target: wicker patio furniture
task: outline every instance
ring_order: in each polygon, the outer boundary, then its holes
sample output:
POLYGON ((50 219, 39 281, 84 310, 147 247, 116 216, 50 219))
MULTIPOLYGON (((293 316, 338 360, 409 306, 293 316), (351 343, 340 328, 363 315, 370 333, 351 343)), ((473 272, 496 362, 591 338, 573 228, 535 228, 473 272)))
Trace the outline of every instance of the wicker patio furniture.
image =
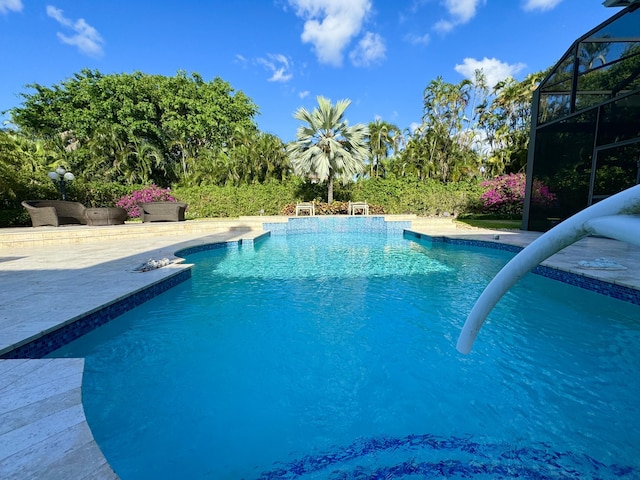
POLYGON ((139 203, 138 205, 142 222, 174 221, 185 221, 185 211, 187 207, 187 203, 177 202, 149 202, 147 203, 139 203))
POLYGON ((123 224, 127 218, 127 213, 125 209, 118 207, 103 207, 99 208, 87 208, 85 211, 85 218, 88 225, 93 226, 116 225, 123 224))
POLYGON ((84 205, 78 202, 55 200, 26 200, 21 203, 26 209, 30 215, 33 227, 50 225, 51 226, 58 226, 68 224, 87 224, 84 214, 86 209, 84 205))

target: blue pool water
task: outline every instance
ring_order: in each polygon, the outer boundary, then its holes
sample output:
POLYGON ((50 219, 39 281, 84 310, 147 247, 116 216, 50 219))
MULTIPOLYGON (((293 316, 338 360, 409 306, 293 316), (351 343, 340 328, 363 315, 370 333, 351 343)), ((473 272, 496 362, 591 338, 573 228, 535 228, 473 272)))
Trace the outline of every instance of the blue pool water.
POLYGON ((386 235, 317 234, 272 237, 254 246, 217 249, 187 256, 195 265, 192 278, 66 346, 51 356, 86 356, 83 399, 88 422, 107 459, 123 480, 169 478, 210 479, 275 478, 640 478, 640 348, 640 307, 531 274, 518 283, 495 308, 469 356, 459 355, 454 346, 468 312, 486 284, 514 254, 477 247, 463 247, 386 235))

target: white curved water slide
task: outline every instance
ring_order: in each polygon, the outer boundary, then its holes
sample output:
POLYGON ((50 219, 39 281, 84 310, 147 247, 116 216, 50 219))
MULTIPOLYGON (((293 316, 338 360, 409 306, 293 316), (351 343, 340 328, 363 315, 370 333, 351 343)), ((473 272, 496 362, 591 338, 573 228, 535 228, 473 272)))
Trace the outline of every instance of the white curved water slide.
POLYGON ((539 237, 521 251, 503 267, 488 285, 476 302, 468 316, 458 339, 456 347, 459 352, 468 354, 486 318, 505 293, 527 273, 549 257, 586 236, 593 234, 607 237, 640 246, 640 193, 640 185, 636 185, 587 208, 572 216, 539 237))

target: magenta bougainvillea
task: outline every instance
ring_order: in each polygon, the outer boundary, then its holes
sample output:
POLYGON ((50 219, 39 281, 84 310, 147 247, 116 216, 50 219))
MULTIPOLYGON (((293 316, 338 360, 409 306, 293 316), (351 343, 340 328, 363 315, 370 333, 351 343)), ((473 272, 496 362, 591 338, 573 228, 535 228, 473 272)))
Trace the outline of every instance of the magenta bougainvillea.
MULTIPOLYGON (((484 181, 480 184, 488 190, 481 196, 484 206, 487 211, 494 213, 517 215, 522 214, 525 194, 526 176, 521 173, 515 174, 503 175, 490 180, 484 181)), ((555 195, 549 191, 548 187, 538 180, 534 180, 532 192, 532 203, 539 205, 550 206, 555 200, 555 195)))
POLYGON ((170 189, 164 189, 152 184, 150 186, 143 189, 134 191, 129 194, 122 197, 116 204, 119 207, 124 208, 127 212, 130 218, 135 218, 139 217, 138 203, 142 203, 158 201, 177 201, 171 194, 170 189))

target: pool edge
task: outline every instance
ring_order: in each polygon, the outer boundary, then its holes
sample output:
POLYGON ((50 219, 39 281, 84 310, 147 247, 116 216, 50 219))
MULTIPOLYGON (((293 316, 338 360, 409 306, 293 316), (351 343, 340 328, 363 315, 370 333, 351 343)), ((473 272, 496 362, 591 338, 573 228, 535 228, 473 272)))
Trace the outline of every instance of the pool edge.
MULTIPOLYGON (((619 283, 606 281, 590 275, 586 272, 578 272, 556 266, 549 265, 546 261, 531 270, 531 273, 542 276, 600 294, 636 305, 640 305, 640 289, 619 283)), ((466 239, 444 236, 434 236, 411 230, 405 230, 405 235, 419 239, 427 239, 432 242, 468 246, 473 246, 517 253, 524 249, 524 247, 516 245, 494 241, 474 239, 466 239)))

